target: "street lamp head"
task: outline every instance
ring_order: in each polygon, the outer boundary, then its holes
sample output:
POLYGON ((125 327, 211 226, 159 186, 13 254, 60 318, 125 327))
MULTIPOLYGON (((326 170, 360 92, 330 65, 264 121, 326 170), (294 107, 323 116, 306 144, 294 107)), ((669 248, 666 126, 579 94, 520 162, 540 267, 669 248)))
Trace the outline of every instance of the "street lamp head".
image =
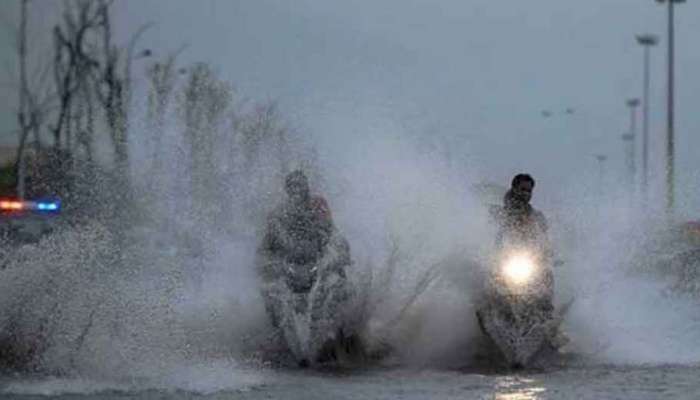
POLYGON ((626 101, 627 106, 634 108, 640 105, 640 100, 637 98, 631 98, 626 101))
POLYGON ((605 162, 607 160, 607 156, 605 155, 597 155, 595 156, 597 160, 597 161, 601 162, 605 162))
POLYGON ((626 133, 622 135, 622 140, 626 142, 630 142, 634 140, 634 134, 628 133, 626 133))
POLYGON ((657 35, 652 34, 640 34, 642 35, 637 35, 636 38, 639 44, 645 46, 653 46, 657 44, 659 40, 657 35))
MULTIPOLYGON (((671 2, 676 3, 683 3, 687 0, 670 0, 671 2)), ((656 0, 657 3, 666 3, 666 0, 656 0)))

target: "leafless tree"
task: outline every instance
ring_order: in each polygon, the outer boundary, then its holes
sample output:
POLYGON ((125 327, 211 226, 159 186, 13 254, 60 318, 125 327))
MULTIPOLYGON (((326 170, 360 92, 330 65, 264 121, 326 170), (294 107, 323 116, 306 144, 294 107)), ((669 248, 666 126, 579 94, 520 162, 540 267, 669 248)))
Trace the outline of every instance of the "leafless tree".
POLYGON ((81 103, 80 103, 83 119, 83 124, 78 126, 77 131, 77 143, 84 151, 89 164, 94 163, 93 150, 93 141, 95 129, 95 111, 94 96, 91 89, 88 85, 83 85, 82 90, 81 103))
POLYGON ((19 142, 16 159, 17 183, 17 195, 22 199, 25 194, 26 168, 26 147, 29 136, 33 132, 35 145, 38 151, 41 146, 41 138, 40 131, 47 114, 51 98, 51 93, 45 86, 48 69, 38 70, 33 80, 38 84, 32 88, 29 83, 27 31, 28 27, 28 6, 29 0, 22 0, 20 4, 20 24, 17 34, 17 51, 19 67, 18 106, 17 113, 19 132, 19 142))
POLYGON ((35 95, 26 82, 35 80, 36 76, 28 77, 26 56, 27 4, 31 0, 22 0, 22 14, 18 47, 20 66, 20 109, 18 113, 21 139, 19 152, 23 153, 29 131, 35 131, 37 146, 41 143, 39 136, 40 125, 50 116, 51 121, 48 126, 53 138, 53 148, 35 169, 34 176, 52 184, 42 189, 58 193, 65 189, 77 171, 75 163, 83 149, 85 162, 80 161, 80 175, 87 179, 101 168, 93 161, 92 143, 99 126, 107 126, 114 144, 114 152, 117 169, 115 176, 126 178, 127 147, 126 138, 126 125, 130 79, 128 78, 129 64, 134 57, 134 50, 137 40, 150 25, 143 26, 132 38, 127 48, 123 49, 112 44, 109 8, 113 2, 105 0, 66 0, 60 20, 52 29, 53 59, 51 68, 46 70, 52 73, 54 90, 44 98, 35 95))
POLYGON ((120 51, 112 42, 112 33, 110 17, 110 11, 111 1, 99 0, 97 3, 102 26, 102 61, 95 77, 96 90, 97 96, 104 110, 107 124, 114 148, 115 162, 118 169, 123 169, 125 174, 127 158, 128 160, 126 111, 124 100, 124 78, 119 74, 118 67, 120 51))
MULTIPOLYGON (((101 36, 101 58, 94 75, 97 97, 103 108, 114 149, 115 163, 121 175, 125 178, 128 164, 128 115, 131 97, 131 65, 137 54, 135 53, 136 45, 141 36, 153 25, 149 23, 143 26, 133 35, 125 49, 113 43, 112 24, 110 12, 114 0, 98 0, 94 2, 87 0, 87 2, 96 4, 100 20, 101 36)), ((142 57, 150 56, 150 50, 143 50, 137 55, 142 57)))
POLYGON ((244 169, 248 174, 255 168, 263 166, 274 169, 273 173, 281 174, 289 169, 294 153, 290 141, 290 129, 284 124, 276 102, 257 103, 251 110, 238 116, 238 120, 235 124, 240 140, 240 156, 244 158, 244 169))
POLYGON ((195 197, 203 197, 201 200, 214 195, 218 190, 217 179, 219 172, 216 162, 218 151, 218 145, 222 140, 223 124, 233 98, 233 90, 227 82, 220 80, 207 64, 197 63, 189 69, 187 80, 179 96, 179 115, 184 127, 184 136, 191 163, 192 191, 195 197))
POLYGON ((18 100, 18 121, 20 132, 20 139, 18 148, 17 163, 17 176, 18 182, 17 193, 20 198, 24 198, 25 168, 24 149, 29 132, 31 128, 28 115, 29 107, 29 101, 27 79, 26 74, 27 64, 27 46, 26 42, 27 20, 27 6, 28 0, 22 0, 21 4, 20 25, 18 44, 18 52, 20 67, 20 86, 18 100))
POLYGON ((100 62, 89 50, 91 38, 100 28, 102 24, 100 10, 96 7, 94 2, 83 0, 75 0, 65 11, 62 23, 54 27, 54 63, 53 68, 55 85, 58 101, 58 109, 55 122, 52 127, 55 150, 65 146, 69 151, 72 146, 71 115, 73 111, 73 103, 76 96, 89 90, 87 77, 89 73, 98 67, 100 62))
POLYGON ((182 47, 176 51, 172 53, 163 61, 153 63, 147 70, 147 75, 149 87, 147 119, 149 123, 149 131, 151 135, 150 143, 152 150, 152 174, 157 174, 161 166, 161 143, 164 132, 166 116, 174 92, 177 84, 177 79, 180 72, 176 65, 177 56, 185 49, 182 47))

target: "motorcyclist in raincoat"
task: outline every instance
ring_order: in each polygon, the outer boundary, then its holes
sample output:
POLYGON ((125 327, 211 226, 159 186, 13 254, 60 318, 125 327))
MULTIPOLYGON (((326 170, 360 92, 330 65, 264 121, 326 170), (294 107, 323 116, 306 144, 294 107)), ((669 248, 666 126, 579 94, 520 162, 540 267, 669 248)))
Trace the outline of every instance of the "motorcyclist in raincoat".
POLYGON ((498 215, 499 229, 497 236, 497 244, 501 244, 506 234, 515 235, 518 239, 529 242, 535 242, 539 245, 548 246, 548 242, 547 233, 548 227, 546 219, 544 215, 533 207, 530 203, 535 185, 535 180, 529 174, 518 174, 512 179, 511 187, 504 196, 504 203, 498 215))
MULTIPOLYGON (((345 268, 351 264, 349 244, 336 230, 327 201, 321 196, 311 194, 308 178, 302 171, 296 170, 287 175, 285 182, 286 199, 269 215, 259 253, 265 261, 259 264, 259 273, 263 282, 284 282, 291 292, 299 294, 309 293, 317 280, 331 272, 338 275, 341 279, 333 288, 344 288, 346 279, 345 268), (333 247, 331 259, 322 260, 333 247)), ((280 309, 278 297, 270 294, 266 297, 266 307, 271 318, 273 326, 277 327, 280 317, 275 311, 280 309)))
POLYGON ((287 175, 285 182, 285 190, 288 198, 270 214, 263 240, 262 250, 273 256, 281 257, 293 265, 307 265, 315 263, 322 255, 334 229, 331 213, 327 202, 322 196, 311 196, 308 179, 302 171, 297 170, 287 175))
MULTIPOLYGON (((535 179, 528 174, 518 174, 512 179, 511 187, 505 195, 503 207, 499 208, 496 217, 498 225, 496 240, 497 247, 501 249, 509 243, 516 243, 521 246, 526 246, 536 251, 544 264, 548 267, 553 265, 553 253, 548 236, 548 225, 544 214, 534 208, 530 203, 535 185, 535 179)), ((548 292, 546 299, 541 305, 542 310, 550 314, 553 310, 553 276, 551 269, 547 267, 546 283, 548 292)))

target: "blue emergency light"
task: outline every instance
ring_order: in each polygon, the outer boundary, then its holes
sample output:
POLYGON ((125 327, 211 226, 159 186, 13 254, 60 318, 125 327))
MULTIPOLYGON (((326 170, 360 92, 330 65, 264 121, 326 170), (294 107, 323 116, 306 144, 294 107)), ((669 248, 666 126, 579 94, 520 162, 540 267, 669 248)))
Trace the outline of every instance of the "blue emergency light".
POLYGON ((40 203, 36 203, 37 210, 44 211, 57 211, 59 208, 59 204, 55 202, 46 203, 44 202, 38 202, 40 203))

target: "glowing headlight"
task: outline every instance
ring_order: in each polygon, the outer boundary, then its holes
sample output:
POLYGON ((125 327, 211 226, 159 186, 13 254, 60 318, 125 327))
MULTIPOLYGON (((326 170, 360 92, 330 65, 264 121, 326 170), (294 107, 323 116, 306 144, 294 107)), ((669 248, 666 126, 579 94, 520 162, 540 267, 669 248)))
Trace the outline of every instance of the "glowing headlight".
POLYGON ((536 268, 535 264, 530 256, 526 254, 517 254, 507 258, 502 268, 502 273, 509 283, 516 285, 522 285, 528 282, 534 273, 536 268))

